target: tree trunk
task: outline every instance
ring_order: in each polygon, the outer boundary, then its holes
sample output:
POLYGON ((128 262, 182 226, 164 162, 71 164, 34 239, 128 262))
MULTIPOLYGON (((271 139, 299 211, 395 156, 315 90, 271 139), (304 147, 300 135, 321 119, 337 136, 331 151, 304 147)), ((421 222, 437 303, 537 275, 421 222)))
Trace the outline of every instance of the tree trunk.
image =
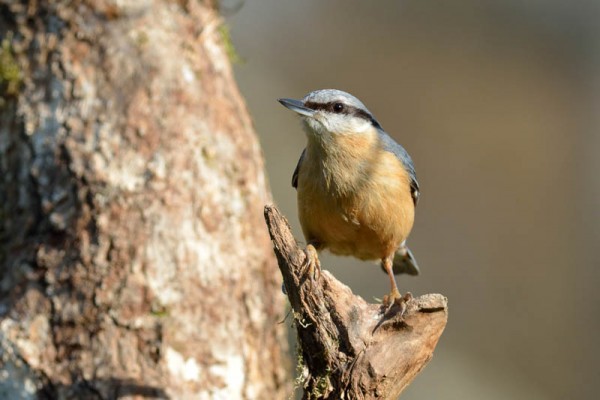
POLYGON ((223 39, 222 22, 208 1, 16 1, 0 0, 0 34, 3 40, 0 63, 0 398, 153 398, 278 399, 289 395, 282 320, 284 300, 279 288, 280 279, 262 217, 262 208, 269 200, 260 152, 248 113, 234 83, 223 39))

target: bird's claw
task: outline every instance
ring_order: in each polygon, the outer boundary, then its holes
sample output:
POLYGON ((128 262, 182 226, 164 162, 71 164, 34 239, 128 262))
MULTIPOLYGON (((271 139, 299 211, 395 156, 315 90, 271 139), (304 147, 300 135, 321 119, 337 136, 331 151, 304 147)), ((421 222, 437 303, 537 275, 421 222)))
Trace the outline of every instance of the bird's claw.
POLYGON ((319 279, 321 271, 321 266, 316 248, 310 244, 304 249, 304 252, 306 257, 305 264, 308 268, 312 278, 315 280, 319 279))
POLYGON ((394 305, 400 306, 399 316, 403 316, 407 308, 407 304, 413 297, 410 292, 405 293, 403 297, 398 290, 394 289, 389 295, 384 296, 383 300, 383 304, 387 313, 394 305))

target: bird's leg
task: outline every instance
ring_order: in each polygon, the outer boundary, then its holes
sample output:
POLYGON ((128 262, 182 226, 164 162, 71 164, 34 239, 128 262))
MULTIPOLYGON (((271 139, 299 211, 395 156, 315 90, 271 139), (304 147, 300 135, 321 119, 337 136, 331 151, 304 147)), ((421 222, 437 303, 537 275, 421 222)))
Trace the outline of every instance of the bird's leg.
POLYGON ((398 290, 394 274, 393 273, 393 254, 381 260, 383 265, 383 266, 387 273, 390 280, 391 288, 391 294, 384 296, 383 303, 387 308, 394 304, 397 304, 405 308, 405 303, 413 297, 408 291, 404 297, 403 297, 398 290))
POLYGON ((384 297, 384 304, 388 305, 392 303, 397 299, 403 298, 402 297, 397 287, 396 281, 393 272, 393 255, 382 259, 382 263, 384 268, 387 273, 390 280, 391 290, 390 294, 384 297))
POLYGON ((317 243, 309 242, 304 251, 306 258, 305 262, 309 269, 309 273, 312 273, 312 278, 317 280, 320 276, 321 270, 321 265, 318 256, 317 247, 316 249, 317 243))

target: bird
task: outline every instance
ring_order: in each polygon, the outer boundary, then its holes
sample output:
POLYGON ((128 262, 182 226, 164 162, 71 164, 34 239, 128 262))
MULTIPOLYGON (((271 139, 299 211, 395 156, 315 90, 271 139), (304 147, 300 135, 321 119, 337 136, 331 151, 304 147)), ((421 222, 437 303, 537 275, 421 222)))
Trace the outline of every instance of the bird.
POLYGON ((352 256, 362 260, 379 260, 390 281, 391 291, 389 295, 384 296, 384 304, 399 304, 407 299, 400 294, 394 274, 419 275, 419 268, 415 258, 405 243, 414 223, 415 210, 420 195, 420 191, 413 162, 407 151, 383 130, 379 122, 360 100, 347 92, 335 89, 321 89, 309 93, 300 100, 285 98, 277 99, 281 104, 299 115, 307 138, 307 143, 300 157, 292 176, 292 185, 297 191, 298 216, 306 243, 305 253, 308 265, 319 274, 321 270, 318 252, 327 249, 333 254, 352 256))

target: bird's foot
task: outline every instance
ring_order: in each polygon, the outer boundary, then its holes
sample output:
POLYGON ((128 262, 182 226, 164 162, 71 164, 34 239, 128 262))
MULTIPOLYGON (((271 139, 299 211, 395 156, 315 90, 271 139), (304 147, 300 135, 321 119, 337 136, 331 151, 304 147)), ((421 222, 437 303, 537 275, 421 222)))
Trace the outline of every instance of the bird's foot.
POLYGON ((403 297, 398 290, 394 289, 389 295, 384 296, 383 301, 383 305, 386 311, 384 312, 386 313, 395 305, 400 307, 399 315, 403 316, 406 310, 407 306, 407 302, 414 298, 410 292, 405 293, 403 297))
POLYGON ((309 272, 314 280, 317 280, 320 276, 321 270, 321 266, 316 248, 312 244, 308 244, 304 251, 306 257, 305 264, 309 268, 309 272))

